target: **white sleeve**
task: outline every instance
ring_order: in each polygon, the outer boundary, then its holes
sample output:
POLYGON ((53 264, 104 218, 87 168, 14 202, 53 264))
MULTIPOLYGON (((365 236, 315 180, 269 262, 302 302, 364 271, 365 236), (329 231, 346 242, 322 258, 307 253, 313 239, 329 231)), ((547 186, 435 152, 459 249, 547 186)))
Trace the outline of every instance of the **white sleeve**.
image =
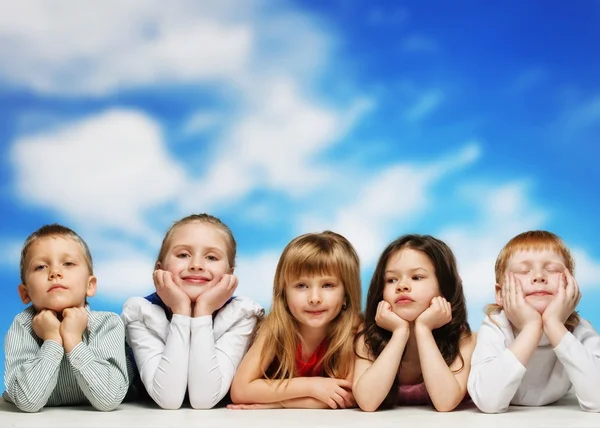
POLYGON ((235 373, 247 349, 253 329, 257 321, 256 316, 243 316, 232 325, 215 341, 214 337, 212 316, 209 315, 192 319, 192 325, 190 361, 188 385, 190 405, 196 409, 209 409, 215 406, 225 395, 229 390, 235 373))
POLYGON ((175 314, 169 324, 162 308, 147 302, 141 302, 137 299, 133 302, 126 302, 123 312, 123 317, 126 327, 127 342, 132 349, 142 382, 151 398, 163 409, 179 409, 183 402, 187 388, 188 375, 191 317, 175 314), (162 325, 164 331, 157 327, 162 325))
POLYGON ((581 408, 586 411, 593 412, 600 412, 600 336, 587 321, 581 320, 573 334, 568 332, 554 350, 558 358, 564 367, 572 384, 581 408))
POLYGON ((499 413, 506 412, 511 401, 518 389, 525 373, 526 369, 511 351, 506 347, 505 338, 500 328, 486 318, 477 334, 477 342, 471 359, 471 369, 468 380, 468 391, 472 400, 481 411, 487 413, 499 413))

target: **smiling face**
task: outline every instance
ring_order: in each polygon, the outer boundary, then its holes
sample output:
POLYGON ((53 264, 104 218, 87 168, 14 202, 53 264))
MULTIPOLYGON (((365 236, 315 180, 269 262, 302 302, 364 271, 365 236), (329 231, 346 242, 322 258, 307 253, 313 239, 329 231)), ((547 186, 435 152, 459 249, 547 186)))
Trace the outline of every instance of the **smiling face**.
POLYGON ((395 313, 407 321, 412 322, 423 312, 428 308, 433 297, 440 296, 439 286, 435 271, 435 267, 430 259, 424 252, 408 248, 404 248, 391 255, 385 267, 383 297, 392 307, 395 313))
MULTIPOLYGON (((506 273, 514 273, 516 278, 520 283, 522 287, 526 302, 541 314, 542 314, 548 305, 554 298, 557 293, 561 278, 565 269, 565 261, 562 255, 554 251, 548 250, 521 250, 514 253, 507 262, 506 273)), ((497 285, 496 294, 500 293, 501 289, 497 285)))
POLYGON ((157 268, 171 272, 175 284, 183 290, 193 302, 209 287, 217 283, 225 274, 233 272, 228 256, 228 242, 226 234, 211 223, 196 221, 179 225, 174 229, 169 241, 165 255, 162 261, 157 262, 157 268))
POLYGON ((301 330, 309 330, 326 331, 328 324, 336 318, 342 309, 345 297, 345 290, 344 285, 338 277, 333 275, 313 275, 311 276, 303 276, 287 283, 285 289, 286 301, 290 312, 300 325, 301 330))
POLYGON ((35 240, 29 247, 24 264, 24 284, 19 285, 19 292, 23 303, 27 304, 31 302, 37 310, 48 309, 61 313, 65 308, 85 306, 86 297, 94 296, 96 289, 96 278, 90 273, 81 244, 74 239, 57 236, 48 236, 35 240))

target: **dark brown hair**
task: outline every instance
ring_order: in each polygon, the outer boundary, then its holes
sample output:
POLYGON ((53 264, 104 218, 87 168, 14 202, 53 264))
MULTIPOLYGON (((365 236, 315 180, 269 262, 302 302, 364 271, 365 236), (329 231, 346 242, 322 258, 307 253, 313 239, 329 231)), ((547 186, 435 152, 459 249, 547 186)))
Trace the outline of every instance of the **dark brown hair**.
MULTIPOLYGON (((422 252, 428 256, 435 268, 435 274, 438 282, 441 295, 451 304, 452 320, 447 324, 433 331, 435 341, 445 361, 449 366, 458 357, 462 359, 459 350, 460 341, 465 335, 470 336, 471 331, 467 319, 467 313, 465 297, 455 258, 451 250, 443 241, 428 235, 409 234, 401 237, 390 243, 380 256, 371 280, 367 296, 364 327, 356 336, 364 335, 365 347, 374 358, 378 357, 390 340, 392 333, 378 326, 375 320, 378 305, 383 299, 383 294, 385 286, 385 269, 390 258, 399 251, 407 248, 422 252)), ((398 388, 398 381, 396 376, 394 382, 387 396, 379 408, 389 408, 394 406, 397 400, 398 388)), ((367 357, 357 354, 359 358, 367 357)))

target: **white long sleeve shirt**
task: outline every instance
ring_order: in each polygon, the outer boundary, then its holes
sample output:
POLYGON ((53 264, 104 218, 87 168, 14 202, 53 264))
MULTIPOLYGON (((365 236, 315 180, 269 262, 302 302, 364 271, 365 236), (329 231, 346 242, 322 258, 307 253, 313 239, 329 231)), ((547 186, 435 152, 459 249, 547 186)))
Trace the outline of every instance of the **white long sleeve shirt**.
POLYGON ((215 319, 210 315, 195 318, 174 314, 170 322, 163 309, 141 297, 135 297, 127 300, 124 306, 122 317, 126 327, 126 339, 133 352, 142 382, 151 398, 161 407, 167 409, 176 409, 181 407, 187 390, 192 408, 207 409, 214 407, 228 392, 235 373, 248 347, 251 335, 259 317, 264 314, 264 309, 258 303, 246 298, 236 297, 216 314, 215 319))
POLYGON ((527 365, 523 366, 509 348, 515 338, 511 325, 503 311, 492 316, 496 324, 487 316, 478 332, 476 345, 472 358, 468 386, 469 395, 480 410, 487 413, 496 413, 505 412, 510 404, 526 406, 541 406, 555 402, 564 396, 572 386, 582 409, 591 412, 600 412, 600 337, 588 321, 582 319, 572 333, 567 333, 555 349, 544 334, 536 350, 527 365))

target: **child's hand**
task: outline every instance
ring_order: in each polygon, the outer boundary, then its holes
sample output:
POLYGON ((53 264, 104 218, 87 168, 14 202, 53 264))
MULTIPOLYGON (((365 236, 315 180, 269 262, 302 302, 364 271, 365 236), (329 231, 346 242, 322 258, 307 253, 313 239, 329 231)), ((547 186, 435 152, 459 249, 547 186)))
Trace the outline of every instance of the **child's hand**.
POLYGON ((255 410, 276 409, 283 408, 283 404, 276 402, 278 403, 258 404, 228 404, 226 409, 237 410, 255 410))
POLYGON ((225 274, 219 281, 218 283, 212 286, 197 297, 194 309, 194 317, 210 315, 216 310, 222 307, 233 294, 238 284, 238 280, 236 276, 232 274, 225 274))
POLYGON ((315 377, 311 379, 312 383, 312 389, 311 396, 327 404, 332 409, 353 407, 355 402, 351 391, 352 387, 352 383, 345 379, 340 379, 321 377, 315 377))
POLYGON ((60 328, 60 333, 63 339, 65 351, 70 352, 78 344, 82 341, 82 336, 88 324, 88 315, 86 309, 84 308, 73 307, 64 309, 62 313, 63 319, 60 328))
POLYGON ((452 312, 450 303, 442 296, 435 296, 432 300, 429 307, 415 319, 415 325, 419 325, 425 327, 430 331, 432 331, 449 323, 452 319, 452 312))
POLYGON ((376 324, 380 327, 384 329, 393 333, 397 330, 404 330, 408 333, 410 329, 410 324, 393 311, 391 306, 389 302, 382 300, 378 305, 376 314, 375 319, 376 324))
POLYGON ((61 323, 58 319, 55 312, 51 310, 43 309, 34 316, 32 323, 33 330, 37 336, 43 340, 52 340, 58 343, 62 346, 63 342, 60 331, 61 323))
POLYGON ((529 305, 525 300, 521 284, 512 272, 505 275, 505 283, 501 290, 504 310, 508 319, 517 330, 522 330, 527 324, 541 328, 542 324, 541 316, 538 311, 529 305))
POLYGON ((190 316, 191 314, 191 300, 184 291, 175 284, 171 272, 160 269, 155 270, 153 275, 155 287, 158 295, 165 304, 175 314, 190 316))
POLYGON ((547 306, 542 315, 542 319, 544 326, 556 322, 563 325, 569 317, 574 311, 581 297, 581 294, 576 280, 566 268, 564 272, 565 273, 561 274, 557 293, 553 300, 547 306))

